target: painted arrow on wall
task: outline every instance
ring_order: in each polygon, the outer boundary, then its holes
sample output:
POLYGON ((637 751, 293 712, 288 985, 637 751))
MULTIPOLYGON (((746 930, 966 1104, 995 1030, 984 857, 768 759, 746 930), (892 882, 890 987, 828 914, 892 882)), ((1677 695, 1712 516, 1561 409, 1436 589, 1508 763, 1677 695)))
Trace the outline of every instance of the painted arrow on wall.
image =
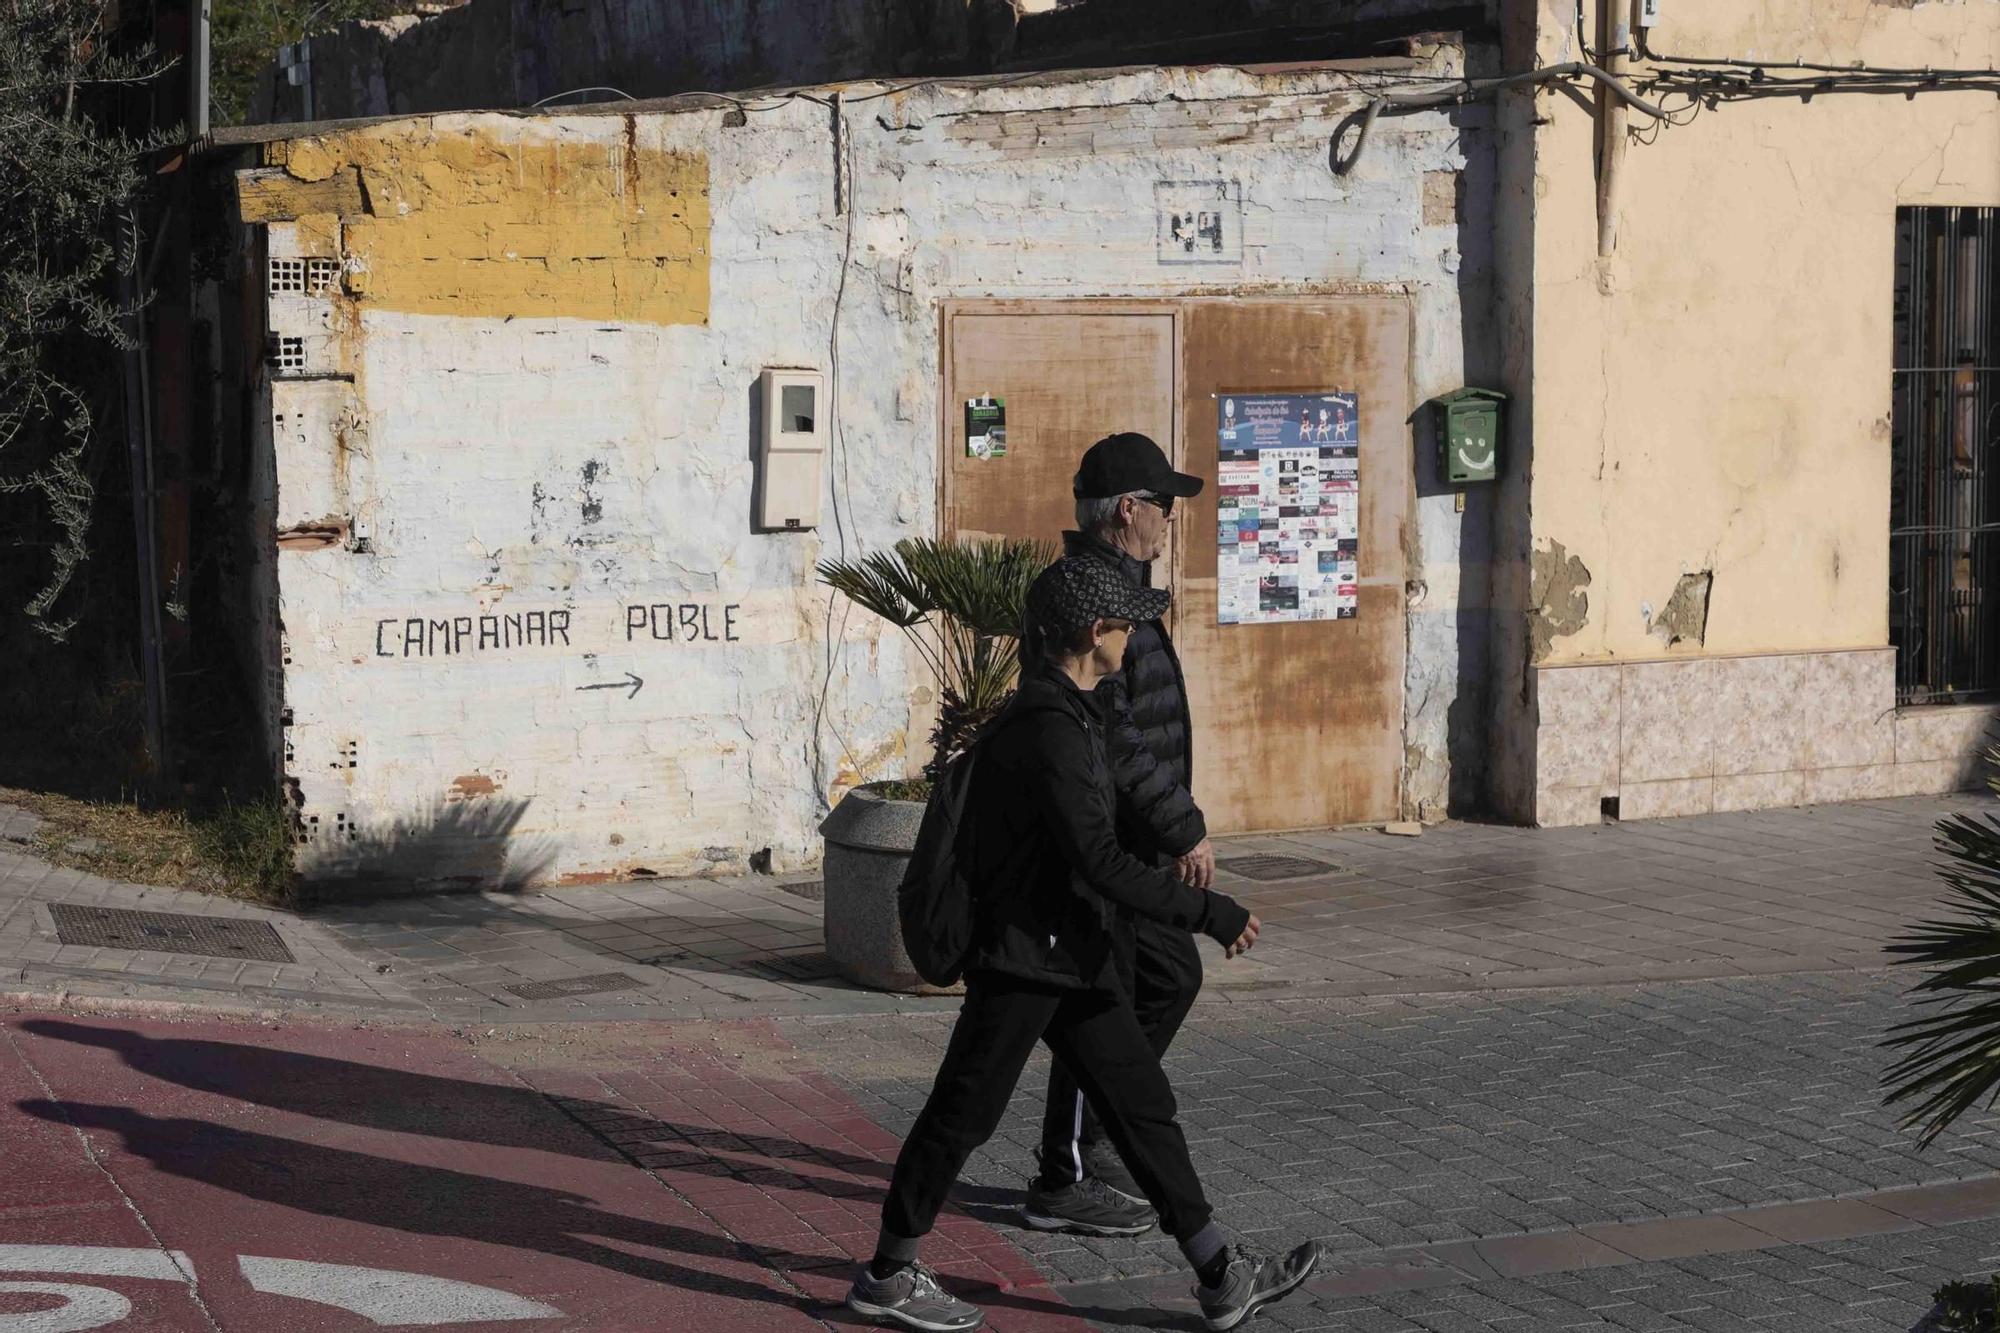
POLYGON ((575 687, 580 691, 589 691, 609 689, 629 689, 628 698, 636 696, 643 684, 643 679, 628 671, 625 675, 627 680, 601 683, 575 687))

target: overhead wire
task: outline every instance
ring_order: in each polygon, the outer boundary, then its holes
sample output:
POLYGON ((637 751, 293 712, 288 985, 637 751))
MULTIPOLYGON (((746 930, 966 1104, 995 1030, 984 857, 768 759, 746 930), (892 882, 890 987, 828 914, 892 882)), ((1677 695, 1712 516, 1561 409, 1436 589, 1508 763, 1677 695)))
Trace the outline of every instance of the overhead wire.
POLYGON ((1850 93, 1915 96, 1921 93, 1949 91, 2000 92, 2000 68, 1877 66, 1859 62, 1841 65, 1796 58, 1788 61, 1726 56, 1692 56, 1654 50, 1644 27, 1634 34, 1635 56, 1655 67, 1636 80, 1642 89, 1691 98, 1710 109, 1726 101, 1745 101, 1774 97, 1798 97, 1807 101, 1816 96, 1850 93))
POLYGON ((1651 63, 1736 68, 1756 70, 1795 69, 1844 74, 1853 73, 1903 76, 1966 75, 2000 78, 2000 68, 1970 69, 1938 69, 1934 67, 1882 67, 1858 63, 1843 65, 1808 62, 1801 58, 1785 61, 1731 57, 1698 57, 1653 51, 1645 27, 1634 29, 1636 54, 1651 63))
POLYGON ((561 99, 585 93, 614 93, 625 100, 632 101, 640 100, 630 94, 618 89, 606 86, 593 86, 572 89, 550 95, 531 104, 532 107, 541 107, 561 99))

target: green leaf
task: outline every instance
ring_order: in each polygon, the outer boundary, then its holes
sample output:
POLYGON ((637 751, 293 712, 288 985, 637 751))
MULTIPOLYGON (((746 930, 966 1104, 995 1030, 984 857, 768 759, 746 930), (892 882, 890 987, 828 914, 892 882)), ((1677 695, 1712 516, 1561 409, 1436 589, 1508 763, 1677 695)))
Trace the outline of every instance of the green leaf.
POLYGON ((1018 643, 1029 585, 1057 554, 1052 543, 997 539, 964 542, 913 537, 897 543, 892 552, 876 552, 857 560, 824 562, 817 568, 822 581, 862 608, 911 633, 926 633, 934 650, 924 652, 941 702, 930 769, 934 773, 987 723, 1010 694, 1018 673, 1018 643))
MULTIPOLYGON (((2000 817, 1990 813, 1952 815, 1936 824, 1940 877, 1948 889, 1944 905, 1956 914, 1921 921, 1886 949, 1900 956, 1899 964, 1927 968, 1930 974, 1911 985, 1911 1000, 1929 1011, 1894 1026, 1881 1044, 1904 1053, 1884 1074, 1885 1104, 1914 1103, 1902 1118, 1903 1126, 1920 1130, 1919 1145, 1928 1145, 1969 1109, 1992 1105, 2000 1090, 2000 817)), ((2000 767, 2000 745, 1987 758, 2000 767)), ((2000 793, 2000 775, 1988 781, 2000 793)))

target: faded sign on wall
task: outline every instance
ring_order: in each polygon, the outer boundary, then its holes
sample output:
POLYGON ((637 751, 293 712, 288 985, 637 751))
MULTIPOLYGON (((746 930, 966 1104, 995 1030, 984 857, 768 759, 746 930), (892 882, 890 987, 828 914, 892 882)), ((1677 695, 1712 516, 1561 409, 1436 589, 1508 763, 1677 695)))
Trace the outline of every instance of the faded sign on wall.
POLYGON ((1155 183, 1158 259, 1162 263, 1189 264, 1213 263, 1236 264, 1243 260, 1240 182, 1212 180, 1192 182, 1159 182, 1155 183))
POLYGON ((1357 394, 1332 391, 1314 394, 1218 394, 1218 619, 1221 624, 1252 624, 1352 618, 1357 614, 1359 510, 1357 394))

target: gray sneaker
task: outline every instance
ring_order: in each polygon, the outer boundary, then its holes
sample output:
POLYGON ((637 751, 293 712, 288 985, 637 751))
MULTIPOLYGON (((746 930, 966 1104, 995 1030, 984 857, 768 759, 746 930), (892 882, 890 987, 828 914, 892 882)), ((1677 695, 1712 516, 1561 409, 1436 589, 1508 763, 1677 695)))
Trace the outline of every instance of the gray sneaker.
POLYGON ((1065 1231, 1094 1236, 1116 1237, 1141 1235, 1155 1227, 1158 1217, 1149 1205, 1132 1200, 1093 1176, 1080 1181, 1051 1189, 1038 1182, 1032 1186, 1022 1211, 1025 1223, 1036 1230, 1065 1231))
POLYGON ((1146 1203, 1143 1191, 1115 1148, 1107 1142, 1093 1142, 1082 1149, 1086 1175, 1103 1181, 1108 1187, 1136 1203, 1146 1203))
POLYGON ((1317 1241, 1308 1241, 1279 1258, 1245 1245, 1231 1245, 1226 1271, 1216 1287, 1198 1285, 1194 1293, 1201 1307, 1206 1328, 1217 1333, 1237 1327, 1264 1306, 1285 1297, 1305 1282, 1319 1263, 1323 1251, 1317 1241))
POLYGON ((903 1267, 882 1280, 874 1278, 866 1264, 852 1286, 845 1304, 856 1313, 872 1319, 891 1322, 928 1333, 961 1333, 978 1328, 985 1320, 981 1308, 947 1294, 941 1287, 934 1272, 927 1266, 917 1262, 903 1267))

